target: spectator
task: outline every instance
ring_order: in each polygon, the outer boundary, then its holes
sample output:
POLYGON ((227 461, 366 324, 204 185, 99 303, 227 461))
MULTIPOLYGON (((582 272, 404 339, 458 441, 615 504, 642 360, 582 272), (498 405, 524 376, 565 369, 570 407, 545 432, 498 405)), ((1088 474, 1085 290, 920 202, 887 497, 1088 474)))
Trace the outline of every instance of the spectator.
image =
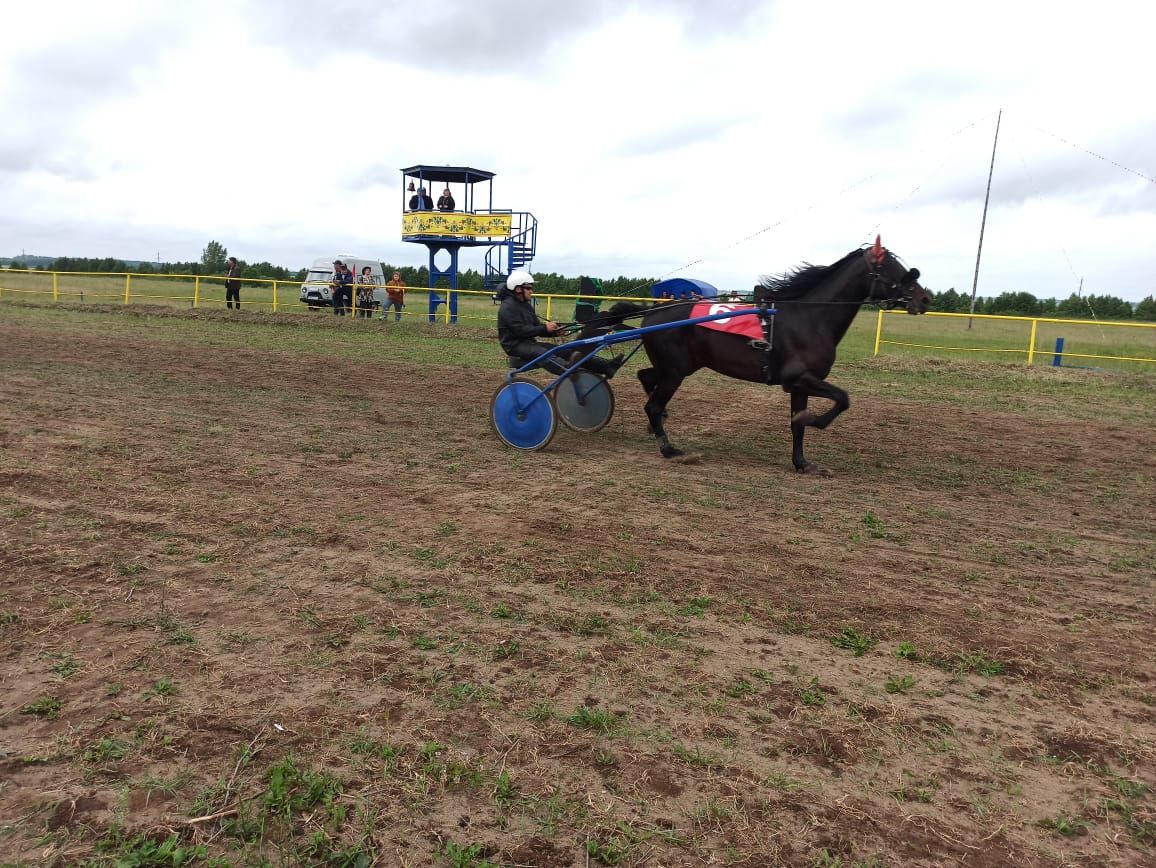
MULTIPOLYGON (((509 357, 525 362, 531 361, 551 349, 552 345, 536 341, 536 337, 557 335, 562 328, 553 321, 540 322, 532 303, 534 280, 529 271, 515 270, 508 277, 505 289, 500 294, 502 299, 497 318, 499 342, 509 357)), ((623 355, 610 360, 594 356, 583 363, 582 367, 607 378, 611 378, 623 362, 623 355)), ((555 356, 543 366, 557 373, 561 373, 565 367, 555 356)))
POLYGON ((439 211, 454 211, 456 206, 455 201, 448 186, 447 185, 437 203, 437 207, 439 211))
POLYGON ((372 312, 376 304, 374 293, 374 288, 377 284, 377 279, 372 273, 371 266, 364 266, 357 282, 357 296, 356 313, 359 318, 372 318, 372 312))
POLYGON ((337 259, 334 263, 334 273, 330 282, 333 311, 334 315, 344 316, 352 305, 352 285, 354 281, 354 276, 343 262, 337 259))
POLYGON ((433 203, 424 186, 418 188, 418 191, 410 198, 409 205, 410 210, 433 210, 433 203))
POLYGON ((229 309, 234 309, 234 302, 237 304, 235 309, 240 310, 241 306, 239 295, 239 291, 241 286, 241 282, 239 278, 240 272, 238 261, 236 257, 230 256, 227 261, 228 268, 225 282, 226 296, 226 304, 229 309))
POLYGON ((395 321, 400 321, 404 302, 406 285, 402 279, 399 271, 394 271, 390 280, 386 283, 387 295, 387 303, 381 315, 383 321, 387 319, 388 312, 392 307, 395 312, 395 321))

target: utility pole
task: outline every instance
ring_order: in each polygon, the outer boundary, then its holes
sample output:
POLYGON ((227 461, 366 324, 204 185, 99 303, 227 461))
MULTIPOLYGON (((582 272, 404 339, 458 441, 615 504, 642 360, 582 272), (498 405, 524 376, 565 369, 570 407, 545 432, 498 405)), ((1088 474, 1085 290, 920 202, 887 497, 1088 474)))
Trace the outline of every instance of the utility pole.
MULTIPOLYGON (((1000 109, 997 119, 994 141, 985 197, 974 276, 969 310, 969 314, 974 314, 979 270, 990 192, 1000 123, 1002 116, 1002 109, 1000 109)), ((972 320, 969 316, 968 330, 972 329, 972 320)))

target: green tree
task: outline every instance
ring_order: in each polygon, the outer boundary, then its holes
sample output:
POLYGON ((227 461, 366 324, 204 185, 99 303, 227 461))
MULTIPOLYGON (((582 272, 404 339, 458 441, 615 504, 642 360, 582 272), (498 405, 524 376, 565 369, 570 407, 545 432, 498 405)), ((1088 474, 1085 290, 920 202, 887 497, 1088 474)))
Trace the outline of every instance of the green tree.
POLYGON ((224 271, 226 267, 226 263, 228 251, 225 247, 215 240, 211 240, 204 249, 201 259, 201 262, 208 273, 224 271))
POLYGON ((990 314, 1029 316, 1038 315, 1040 308, 1039 301, 1030 293, 1022 291, 1018 292, 1004 292, 994 299, 990 299, 983 312, 990 314))
POLYGON ((965 311, 969 300, 961 296, 953 287, 945 291, 934 294, 931 309, 938 312, 959 312, 961 308, 965 311))
POLYGON ((1134 318, 1147 321, 1156 321, 1156 297, 1150 295, 1139 302, 1134 312, 1134 318))
POLYGON ((1080 296, 1073 293, 1069 298, 1059 303, 1056 309, 1057 315, 1063 317, 1090 319, 1095 318, 1117 320, 1134 318, 1131 304, 1120 298, 1109 295, 1096 295, 1080 296))

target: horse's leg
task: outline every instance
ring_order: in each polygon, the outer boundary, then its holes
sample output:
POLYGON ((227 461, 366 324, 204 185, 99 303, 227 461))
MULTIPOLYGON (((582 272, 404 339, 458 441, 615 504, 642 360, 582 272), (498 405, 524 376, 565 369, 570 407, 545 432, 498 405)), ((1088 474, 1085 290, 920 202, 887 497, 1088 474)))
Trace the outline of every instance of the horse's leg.
MULTIPOLYGON (((654 368, 646 368, 638 370, 637 375, 644 388, 645 393, 649 397, 654 391, 657 385, 658 379, 654 368)), ((648 433, 653 434, 654 432, 653 428, 648 425, 648 433)), ((664 410, 662 415, 664 419, 668 416, 667 412, 664 410)))
POLYGON ((650 425, 664 458, 673 458, 684 453, 671 445, 664 430, 663 421, 666 416, 665 408, 685 378, 678 374, 668 373, 654 377, 654 388, 650 390, 645 409, 650 425))
POLYGON ((804 373, 793 382, 790 389, 791 401, 791 426, 793 441, 792 461, 797 471, 808 473, 824 472, 822 468, 806 459, 803 450, 804 429, 808 426, 824 429, 849 407, 849 397, 845 391, 810 373, 804 373), (808 399, 812 396, 832 400, 832 407, 823 414, 817 415, 807 408, 808 399))
POLYGON ((792 390, 790 394, 792 447, 792 462, 797 472, 814 472, 819 468, 807 460, 805 456, 803 445, 808 413, 812 417, 807 410, 808 394, 803 391, 792 390))

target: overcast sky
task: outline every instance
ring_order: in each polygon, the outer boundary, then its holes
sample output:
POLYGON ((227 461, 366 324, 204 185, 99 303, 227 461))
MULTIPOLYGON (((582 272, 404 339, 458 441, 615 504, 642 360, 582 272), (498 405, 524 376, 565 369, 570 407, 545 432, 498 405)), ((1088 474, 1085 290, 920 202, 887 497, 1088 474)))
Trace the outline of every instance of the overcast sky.
MULTIPOLYGON (((211 238, 242 259, 301 267, 317 256, 342 253, 407 265, 427 264, 425 247, 400 242, 401 168, 420 163, 464 165, 494 171, 494 206, 532 212, 540 222, 536 270, 610 277, 680 274, 736 290, 805 261, 829 263, 880 232, 886 245, 921 270, 930 289, 970 291, 997 112, 1003 111, 979 282, 981 296, 1014 289, 1062 298, 1077 289, 1138 299, 1156 291, 1156 103, 1151 97, 1156 4, 1131 2, 844 2, 751 0, 434 0, 424 3, 389 0, 251 0, 40 2, 4 4, 0 83, 0 253, 195 260, 211 238)), ((461 266, 481 268, 481 253, 469 253, 461 266)))

